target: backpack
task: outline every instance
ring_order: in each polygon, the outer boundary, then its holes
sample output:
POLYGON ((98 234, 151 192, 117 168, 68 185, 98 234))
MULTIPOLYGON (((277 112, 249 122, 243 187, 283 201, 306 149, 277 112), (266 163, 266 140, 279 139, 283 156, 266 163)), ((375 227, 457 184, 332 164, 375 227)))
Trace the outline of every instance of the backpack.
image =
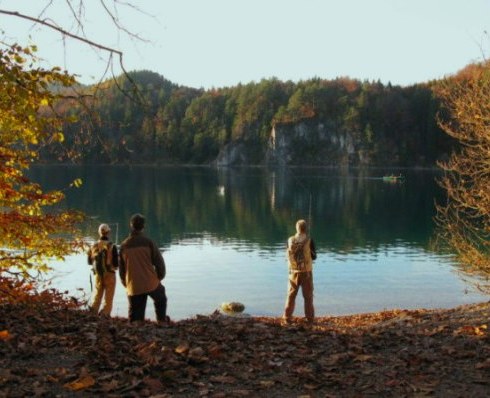
POLYGON ((112 270, 112 266, 108 260, 110 255, 112 257, 112 243, 106 243, 99 241, 92 246, 91 254, 93 263, 92 262, 94 274, 101 276, 103 276, 105 272, 112 270))
POLYGON ((299 242, 293 241, 291 247, 290 251, 291 249, 292 258, 294 261, 297 270, 303 270, 305 267, 305 262, 304 247, 306 243, 309 243, 309 239, 307 239, 302 242, 299 242))

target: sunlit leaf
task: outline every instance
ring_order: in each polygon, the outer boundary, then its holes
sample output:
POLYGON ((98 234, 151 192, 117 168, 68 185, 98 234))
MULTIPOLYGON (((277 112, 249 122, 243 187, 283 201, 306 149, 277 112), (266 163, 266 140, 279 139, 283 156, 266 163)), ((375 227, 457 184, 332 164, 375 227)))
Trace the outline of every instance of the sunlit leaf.
POLYGON ((65 384, 64 387, 70 390, 75 391, 83 390, 92 386, 95 384, 95 380, 92 376, 88 375, 80 378, 72 382, 68 383, 65 384))

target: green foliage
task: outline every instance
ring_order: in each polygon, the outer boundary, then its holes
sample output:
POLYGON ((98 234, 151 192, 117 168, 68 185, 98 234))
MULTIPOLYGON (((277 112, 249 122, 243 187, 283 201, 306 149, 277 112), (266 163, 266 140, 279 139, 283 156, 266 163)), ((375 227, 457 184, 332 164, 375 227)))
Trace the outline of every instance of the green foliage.
MULTIPOLYGON (((20 271, 26 276, 30 270, 43 271, 47 269, 47 257, 61 258, 75 249, 74 243, 71 239, 76 231, 76 223, 81 220, 81 215, 75 212, 55 210, 56 205, 65 198, 61 191, 44 192, 41 186, 27 178, 26 173, 32 163, 38 159, 39 150, 54 143, 63 141, 62 122, 53 111, 54 105, 59 98, 55 91, 51 90, 52 86, 69 87, 75 83, 73 77, 61 72, 58 68, 47 70, 37 67, 34 55, 35 48, 14 45, 0 47, 0 133, 2 138, 0 142, 0 273, 20 271)), ((73 185, 79 185, 81 181, 75 181, 73 185)))
MULTIPOLYGON (((336 134, 348 134, 355 140, 356 150, 365 152, 371 164, 432 165, 450 150, 451 142, 435 123, 438 102, 430 85, 418 85, 405 88, 373 82, 363 82, 347 78, 328 80, 316 78, 296 83, 280 81, 274 78, 220 89, 200 90, 178 86, 151 71, 131 72, 129 81, 126 77, 117 78, 117 84, 108 80, 100 87, 86 89, 96 95, 87 102, 94 116, 89 119, 81 117, 78 124, 68 127, 64 147, 73 146, 72 153, 82 153, 84 162, 141 163, 210 163, 229 144, 240 144, 253 157, 248 157, 250 162, 263 163, 273 124, 293 124, 297 123, 322 124, 336 134), (133 81, 139 90, 134 91, 133 81)), ((317 162, 315 148, 303 143, 294 157, 312 165, 317 162)), ((75 106, 65 107, 72 113, 75 106)), ((80 115, 81 107, 75 112, 80 115)))

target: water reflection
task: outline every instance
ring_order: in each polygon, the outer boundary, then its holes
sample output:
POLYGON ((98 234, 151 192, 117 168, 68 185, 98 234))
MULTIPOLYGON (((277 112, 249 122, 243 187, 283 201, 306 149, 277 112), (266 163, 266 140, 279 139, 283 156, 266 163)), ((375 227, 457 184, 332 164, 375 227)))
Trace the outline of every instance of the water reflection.
POLYGON ((297 218, 309 219, 316 242, 329 250, 348 252, 360 247, 374 249, 377 245, 394 244, 398 241, 409 242, 426 248, 433 228, 434 198, 441 195, 430 173, 419 173, 407 177, 405 184, 385 184, 377 175, 382 175, 383 171, 360 171, 339 175, 337 171, 326 169, 268 171, 264 169, 234 169, 131 167, 54 167, 46 166, 35 169, 35 177, 53 188, 66 187, 73 178, 80 177, 85 182, 81 189, 67 192, 66 206, 82 209, 95 219, 94 224, 102 220, 117 224, 122 235, 127 232, 127 221, 134 212, 141 212, 148 216, 150 233, 162 244, 166 245, 207 232, 219 239, 233 239, 272 248, 283 241, 297 218))

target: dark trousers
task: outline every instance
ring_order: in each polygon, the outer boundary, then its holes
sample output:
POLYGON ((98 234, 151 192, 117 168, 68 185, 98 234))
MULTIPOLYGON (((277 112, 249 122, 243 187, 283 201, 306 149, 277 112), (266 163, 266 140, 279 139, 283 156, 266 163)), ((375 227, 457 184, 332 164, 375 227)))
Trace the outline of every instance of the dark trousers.
POLYGON ((145 312, 146 308, 147 298, 149 296, 153 299, 157 321, 165 321, 166 319, 167 300, 165 288, 163 285, 159 284, 157 288, 152 292, 139 295, 129 296, 128 295, 129 305, 128 317, 130 322, 137 321, 141 321, 145 319, 145 312))

